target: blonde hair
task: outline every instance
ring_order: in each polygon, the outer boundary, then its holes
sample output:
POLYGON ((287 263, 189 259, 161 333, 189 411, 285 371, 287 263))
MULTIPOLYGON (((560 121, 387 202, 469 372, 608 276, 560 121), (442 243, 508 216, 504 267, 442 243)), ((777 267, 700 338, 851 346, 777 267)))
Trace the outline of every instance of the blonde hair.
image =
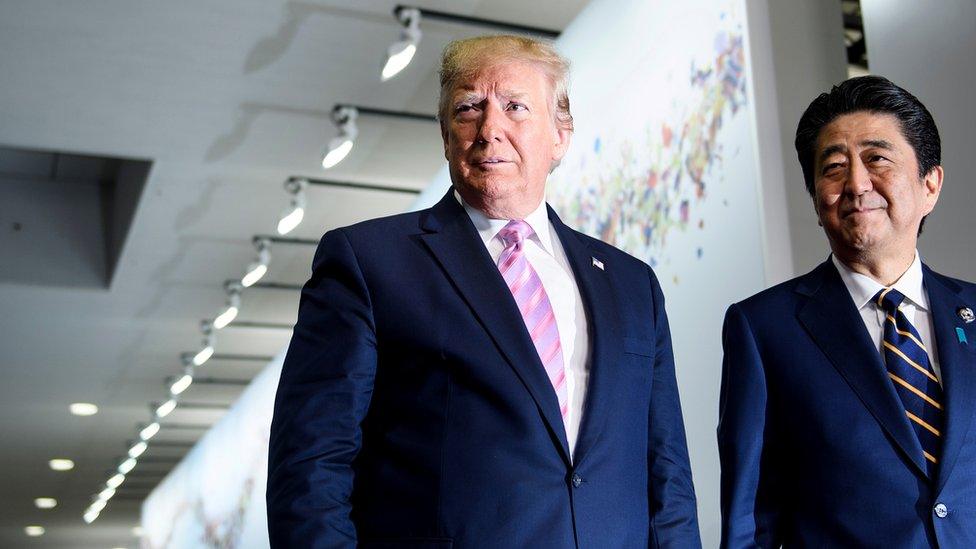
POLYGON ((531 38, 511 35, 489 35, 453 41, 447 45, 443 53, 439 74, 440 80, 439 117, 443 124, 449 113, 451 97, 457 85, 464 79, 470 77, 479 70, 496 63, 508 61, 523 61, 537 64, 544 72, 550 83, 554 98, 553 113, 557 125, 562 129, 573 130, 573 123, 568 94, 569 62, 557 52, 551 43, 531 38))

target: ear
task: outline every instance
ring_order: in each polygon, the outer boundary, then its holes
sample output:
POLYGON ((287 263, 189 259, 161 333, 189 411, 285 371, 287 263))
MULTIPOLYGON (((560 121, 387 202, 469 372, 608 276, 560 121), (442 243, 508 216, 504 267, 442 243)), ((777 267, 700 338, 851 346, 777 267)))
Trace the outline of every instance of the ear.
POLYGON ((552 156, 553 163, 556 164, 563 158, 568 150, 572 135, 572 130, 563 127, 557 123, 555 127, 554 137, 555 141, 552 156))
POLYGON ((942 187, 944 175, 943 166, 937 165, 930 170, 923 178, 923 182, 925 189, 925 204, 924 215, 928 215, 934 208, 938 200, 942 187))

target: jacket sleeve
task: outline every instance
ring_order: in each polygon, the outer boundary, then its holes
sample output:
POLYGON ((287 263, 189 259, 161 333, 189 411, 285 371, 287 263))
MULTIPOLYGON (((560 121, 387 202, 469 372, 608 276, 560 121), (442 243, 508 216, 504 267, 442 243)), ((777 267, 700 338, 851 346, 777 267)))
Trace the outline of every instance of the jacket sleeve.
POLYGON ((671 339, 662 290, 652 271, 650 277, 656 334, 651 400, 649 410, 648 461, 648 490, 650 519, 649 546, 655 548, 701 548, 701 543, 697 515, 697 506, 676 379, 671 339))
POLYGON ((313 260, 311 277, 302 290, 297 322, 284 363, 278 387, 270 436, 267 505, 269 533, 272 547, 353 548, 356 543, 356 530, 350 518, 353 481, 353 461, 361 447, 362 433, 360 427, 369 405, 377 363, 375 328, 368 290, 352 246, 346 234, 341 229, 324 234, 313 260))
POLYGON ((774 446, 769 441, 770 422, 767 413, 767 386, 762 361, 754 334, 747 318, 738 305, 733 304, 727 311, 723 331, 723 344, 724 352, 718 435, 718 441, 721 464, 721 547, 732 549, 751 547, 779 547, 782 542, 781 536, 779 500, 775 492, 778 486, 774 446))

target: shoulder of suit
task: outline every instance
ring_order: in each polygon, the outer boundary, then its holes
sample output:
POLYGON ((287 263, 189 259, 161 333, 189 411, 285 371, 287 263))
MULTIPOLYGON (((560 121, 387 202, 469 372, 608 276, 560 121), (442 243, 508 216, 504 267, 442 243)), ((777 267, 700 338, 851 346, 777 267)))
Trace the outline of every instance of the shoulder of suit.
POLYGON ((391 237, 399 233, 419 233, 419 219, 429 210, 421 210, 370 219, 334 229, 342 232, 351 238, 369 238, 377 236, 391 237))

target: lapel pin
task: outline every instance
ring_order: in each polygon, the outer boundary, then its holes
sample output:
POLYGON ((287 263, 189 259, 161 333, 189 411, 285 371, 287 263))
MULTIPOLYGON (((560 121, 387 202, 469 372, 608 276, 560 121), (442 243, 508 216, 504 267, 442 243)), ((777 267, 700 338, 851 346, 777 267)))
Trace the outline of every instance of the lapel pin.
POLYGON ((968 342, 965 331, 960 327, 955 328, 959 342, 963 344, 968 344, 968 342))
MULTIPOLYGON (((592 265, 600 269, 601 270, 605 270, 604 264, 601 261, 594 257, 592 257, 592 265)), ((972 314, 971 310, 969 314, 972 314)))
POLYGON ((976 320, 976 316, 971 308, 967 307, 962 307, 957 309, 957 313, 962 320, 967 323, 971 323, 976 320))

